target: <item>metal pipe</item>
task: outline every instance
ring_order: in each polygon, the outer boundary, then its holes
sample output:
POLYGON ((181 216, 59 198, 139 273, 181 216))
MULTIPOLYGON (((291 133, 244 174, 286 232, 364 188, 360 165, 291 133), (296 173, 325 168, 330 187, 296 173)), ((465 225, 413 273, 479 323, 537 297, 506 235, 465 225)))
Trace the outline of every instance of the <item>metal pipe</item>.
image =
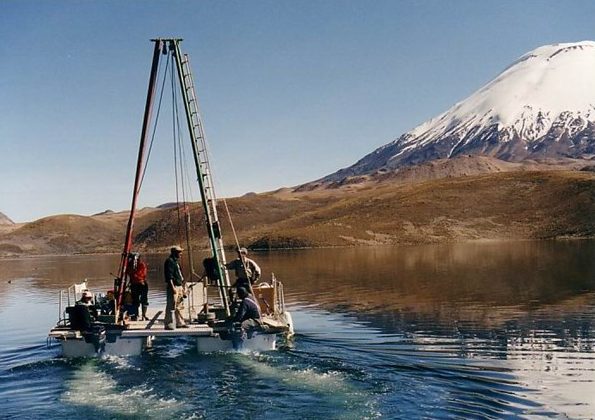
POLYGON ((132 244, 132 238, 137 201, 141 179, 143 171, 143 162, 145 147, 149 133, 149 129, 156 87, 156 83, 160 54, 162 45, 162 40, 154 39, 154 50, 146 102, 137 161, 136 173, 132 198, 131 209, 129 217, 119 271, 119 277, 120 284, 115 286, 114 288, 118 287, 117 294, 117 299, 115 307, 116 322, 118 319, 119 311, 122 301, 123 295, 126 285, 125 275, 127 270, 127 266, 128 256, 131 250, 132 244))

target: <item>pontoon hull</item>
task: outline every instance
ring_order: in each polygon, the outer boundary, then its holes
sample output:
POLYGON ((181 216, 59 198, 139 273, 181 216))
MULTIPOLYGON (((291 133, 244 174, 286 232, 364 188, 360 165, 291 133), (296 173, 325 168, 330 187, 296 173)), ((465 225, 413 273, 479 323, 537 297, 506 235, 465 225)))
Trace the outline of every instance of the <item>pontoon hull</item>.
POLYGON ((209 337, 196 337, 197 352, 201 353, 217 352, 240 351, 253 351, 258 352, 276 350, 276 344, 277 334, 258 334, 246 340, 240 345, 236 345, 237 348, 234 348, 234 343, 230 340, 223 340, 217 335, 209 337))
POLYGON ((143 349, 148 345, 150 338, 146 337, 140 337, 138 338, 118 338, 113 342, 106 342, 103 348, 96 351, 95 344, 86 342, 84 338, 71 338, 60 340, 61 344, 62 352, 63 357, 69 358, 88 357, 94 357, 102 355, 131 356, 136 356, 141 354, 143 349))

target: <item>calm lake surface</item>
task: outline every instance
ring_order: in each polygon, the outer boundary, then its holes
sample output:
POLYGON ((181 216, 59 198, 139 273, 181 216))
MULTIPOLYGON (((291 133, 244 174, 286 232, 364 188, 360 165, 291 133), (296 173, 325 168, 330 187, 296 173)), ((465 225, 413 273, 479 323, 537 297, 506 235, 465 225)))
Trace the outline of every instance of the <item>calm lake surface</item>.
MULTIPOLYGON (((286 299, 294 318, 297 336, 279 351, 259 354, 198 354, 191 339, 162 339, 140 357, 116 357, 71 361, 59 358, 59 345, 46 346, 47 331, 56 323, 58 290, 87 277, 93 290, 111 289, 111 272, 117 271, 118 256, 41 257, 0 261, 0 418, 210 418, 328 418, 512 418, 517 417, 594 418, 595 409, 595 241, 490 243, 392 248, 304 250, 250 254, 263 267, 265 280, 273 272, 285 285, 286 299)), ((165 255, 149 256, 151 305, 162 306, 165 301, 161 267, 165 255)))

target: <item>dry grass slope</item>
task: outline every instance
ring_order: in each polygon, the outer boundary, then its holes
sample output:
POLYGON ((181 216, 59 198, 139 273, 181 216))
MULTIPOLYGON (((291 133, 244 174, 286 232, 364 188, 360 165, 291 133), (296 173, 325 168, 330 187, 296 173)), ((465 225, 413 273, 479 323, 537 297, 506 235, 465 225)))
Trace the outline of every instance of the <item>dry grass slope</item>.
POLYGON ((549 171, 520 173, 513 172, 434 180, 400 185, 382 183, 371 185, 355 194, 350 194, 343 197, 339 194, 333 205, 329 206, 306 218, 288 221, 284 227, 298 234, 304 232, 315 232, 316 239, 325 245, 418 243, 473 240, 480 239, 519 239, 577 237, 592 237, 595 233, 595 229, 592 215, 595 208, 595 176, 582 172, 567 172, 549 171))
MULTIPOLYGON (((286 190, 228 199, 228 204, 241 244, 259 248, 433 243, 475 240, 579 238, 595 237, 595 173, 588 171, 534 171, 530 172, 505 172, 403 183, 390 180, 367 181, 354 188, 352 184, 334 188, 295 192, 286 190)), ((47 217, 5 233, 0 232, 0 255, 28 253, 33 254, 119 252, 123 241, 127 212, 88 217, 68 215, 47 217)), ((174 242, 185 242, 177 208, 142 210, 135 225, 135 244, 138 249, 162 251, 174 242)), ((190 216, 194 246, 202 248, 208 246, 202 204, 191 204, 190 216)), ((222 204, 219 211, 226 244, 233 244, 233 235, 222 204)))
POLYGON ((119 225, 94 219, 95 218, 75 215, 61 215, 43 218, 33 222, 25 224, 21 227, 5 235, 0 237, 0 241, 5 245, 9 244, 19 248, 23 253, 42 254, 57 254, 87 252, 104 252, 111 251, 117 242, 119 225))

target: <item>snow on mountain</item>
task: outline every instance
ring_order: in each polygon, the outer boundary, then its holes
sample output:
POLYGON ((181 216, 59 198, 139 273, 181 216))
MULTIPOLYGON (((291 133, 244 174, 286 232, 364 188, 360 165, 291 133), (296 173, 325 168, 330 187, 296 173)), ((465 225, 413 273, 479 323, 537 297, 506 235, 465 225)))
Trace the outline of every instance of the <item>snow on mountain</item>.
POLYGON ((436 159, 450 158, 462 155, 479 155, 495 157, 507 161, 521 161, 525 159, 564 158, 592 158, 595 154, 595 41, 549 45, 540 47, 522 56, 486 85, 442 114, 422 124, 390 143, 381 147, 351 166, 326 177, 322 181, 336 181, 349 176, 366 174, 379 170, 391 170, 436 159))
POLYGON ((13 225, 14 223, 12 220, 2 213, 0 211, 0 225, 13 225))

